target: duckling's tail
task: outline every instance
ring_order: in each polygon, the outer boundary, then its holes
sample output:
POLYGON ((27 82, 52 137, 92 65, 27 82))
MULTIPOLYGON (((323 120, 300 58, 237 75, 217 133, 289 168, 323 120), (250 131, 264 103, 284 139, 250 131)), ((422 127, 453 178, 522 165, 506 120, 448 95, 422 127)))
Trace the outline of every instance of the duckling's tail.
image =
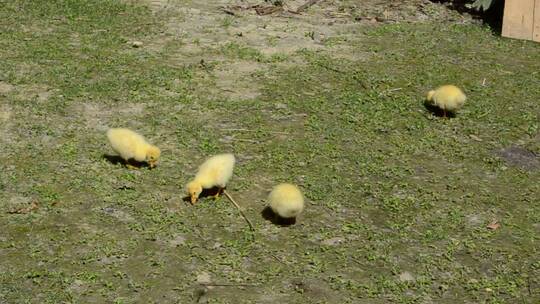
POLYGON ((435 90, 432 90, 428 92, 426 100, 428 101, 432 101, 433 97, 435 93, 435 90))

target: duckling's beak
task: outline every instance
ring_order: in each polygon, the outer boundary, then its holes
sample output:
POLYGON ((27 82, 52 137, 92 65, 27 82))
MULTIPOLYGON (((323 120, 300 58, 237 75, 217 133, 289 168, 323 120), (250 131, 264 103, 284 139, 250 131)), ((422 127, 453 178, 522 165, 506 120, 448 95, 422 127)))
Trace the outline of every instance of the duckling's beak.
POLYGON ((196 200, 197 202, 197 197, 195 195, 191 195, 191 204, 195 204, 196 200))
POLYGON ((156 162, 149 162, 149 166, 151 169, 156 167, 157 163, 156 165, 156 162))

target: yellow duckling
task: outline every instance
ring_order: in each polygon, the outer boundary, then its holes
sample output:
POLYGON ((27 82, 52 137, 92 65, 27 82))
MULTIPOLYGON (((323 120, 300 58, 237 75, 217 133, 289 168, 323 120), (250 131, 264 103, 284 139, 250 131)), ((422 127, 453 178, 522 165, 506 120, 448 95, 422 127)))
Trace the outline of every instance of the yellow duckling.
POLYGON ((131 130, 124 128, 111 128, 106 133, 109 141, 114 151, 118 153, 126 162, 129 168, 136 168, 129 164, 130 160, 134 160, 138 162, 147 162, 150 167, 151 168, 155 167, 160 157, 161 152, 159 148, 148 143, 143 136, 131 130))
POLYGON ((295 218, 304 210, 304 199, 302 194, 298 187, 292 184, 283 183, 274 187, 270 193, 268 199, 269 205, 273 212, 282 218, 286 219, 295 218))
POLYGON ((208 159, 200 166, 194 179, 186 185, 187 192, 190 196, 192 205, 196 202, 203 189, 208 189, 218 187, 218 191, 215 197, 217 198, 223 191, 232 176, 235 162, 235 158, 233 154, 219 154, 208 159))
POLYGON ((461 108, 464 104, 466 99, 466 95, 457 87, 453 85, 443 85, 435 90, 431 90, 427 95, 427 100, 430 104, 439 108, 443 111, 443 116, 446 117, 448 112, 452 112, 454 113, 461 108))

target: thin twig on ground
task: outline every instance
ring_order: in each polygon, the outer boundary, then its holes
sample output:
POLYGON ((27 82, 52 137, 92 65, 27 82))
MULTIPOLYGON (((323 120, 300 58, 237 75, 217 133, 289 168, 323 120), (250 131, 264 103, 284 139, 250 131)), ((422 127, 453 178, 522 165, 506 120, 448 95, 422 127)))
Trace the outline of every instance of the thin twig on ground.
POLYGON ((384 91, 379 94, 379 96, 382 96, 388 93, 389 93, 402 90, 402 88, 392 88, 394 89, 389 89, 384 91))
POLYGON ((255 143, 260 143, 260 141, 252 140, 248 139, 244 139, 234 138, 234 141, 244 142, 255 143))
POLYGON ((221 11, 225 13, 233 16, 237 16, 237 13, 233 11, 233 10, 228 7, 224 6, 223 6, 219 8, 221 11))
POLYGON ((275 134, 289 135, 289 133, 288 132, 270 131, 262 131, 246 129, 238 128, 226 128, 221 130, 227 131, 231 131, 246 132, 259 132, 275 134))
POLYGON ((297 8, 293 13, 299 14, 303 12, 321 0, 308 0, 307 2, 297 8))
POLYGON ((259 6, 254 8, 257 14, 260 15, 269 15, 277 12, 281 12, 283 11, 283 7, 281 6, 259 6))
POLYGON ((38 203, 35 201, 33 201, 30 205, 30 206, 8 211, 7 213, 12 214, 26 214, 35 210, 39 208, 39 203, 38 203))
POLYGON ((246 216, 240 207, 232 197, 232 196, 229 195, 227 191, 223 190, 223 194, 233 203, 240 213, 244 219, 245 219, 249 226, 252 231, 256 230, 254 228, 254 227, 251 222, 246 216))
POLYGON ((287 263, 286 263, 281 259, 277 257, 277 256, 272 253, 269 253, 270 255, 271 256, 279 262, 285 265, 287 265, 287 263))
POLYGON ((256 287, 260 285, 256 284, 252 284, 234 283, 200 283, 201 286, 220 287, 233 287, 237 286, 248 287, 256 287))

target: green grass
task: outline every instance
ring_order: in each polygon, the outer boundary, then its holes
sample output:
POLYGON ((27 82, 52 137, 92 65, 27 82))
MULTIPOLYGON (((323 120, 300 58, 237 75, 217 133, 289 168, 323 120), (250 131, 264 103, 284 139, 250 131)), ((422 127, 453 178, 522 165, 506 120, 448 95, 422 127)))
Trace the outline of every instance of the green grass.
MULTIPOLYGON (((540 223, 540 170, 527 170, 504 163, 496 151, 514 145, 537 151, 540 108, 540 50, 538 44, 495 37, 489 29, 476 25, 434 24, 394 24, 362 27, 356 39, 332 38, 328 47, 346 45, 362 57, 356 61, 340 59, 331 52, 303 50, 289 55, 268 57, 253 47, 234 42, 203 50, 200 57, 225 56, 224 61, 211 61, 211 70, 195 64, 171 64, 178 50, 167 46, 164 51, 130 47, 129 40, 152 41, 166 22, 145 8, 118 1, 0 1, 0 80, 14 88, 0 95, 0 303, 187 303, 198 297, 197 274, 207 273, 215 283, 247 283, 255 286, 216 287, 203 296, 213 303, 537 303, 540 299, 539 227, 540 223), (205 199, 193 207, 183 201, 183 187, 206 156, 223 151, 233 151, 239 159, 229 190, 245 209, 258 230, 252 234, 229 202, 205 199), (135 128, 164 150, 158 169, 131 171, 102 157, 110 152, 103 130, 116 126, 135 128), (299 184, 307 197, 307 209, 294 227, 278 228, 261 217, 265 196, 273 184, 287 181, 299 184), (209 93, 214 85, 213 70, 241 61, 264 64, 264 69, 248 77, 261 88, 259 97, 243 101, 209 93), (459 84, 468 95, 468 102, 456 118, 447 120, 432 116, 422 105, 426 91, 443 83, 459 84), (40 208, 28 214, 8 214, 34 201, 40 208), (495 218, 503 224, 496 232, 485 228, 495 218), (398 280, 405 271, 414 276, 412 281, 398 280)), ((232 18, 216 19, 217 26, 233 27, 232 18)))

